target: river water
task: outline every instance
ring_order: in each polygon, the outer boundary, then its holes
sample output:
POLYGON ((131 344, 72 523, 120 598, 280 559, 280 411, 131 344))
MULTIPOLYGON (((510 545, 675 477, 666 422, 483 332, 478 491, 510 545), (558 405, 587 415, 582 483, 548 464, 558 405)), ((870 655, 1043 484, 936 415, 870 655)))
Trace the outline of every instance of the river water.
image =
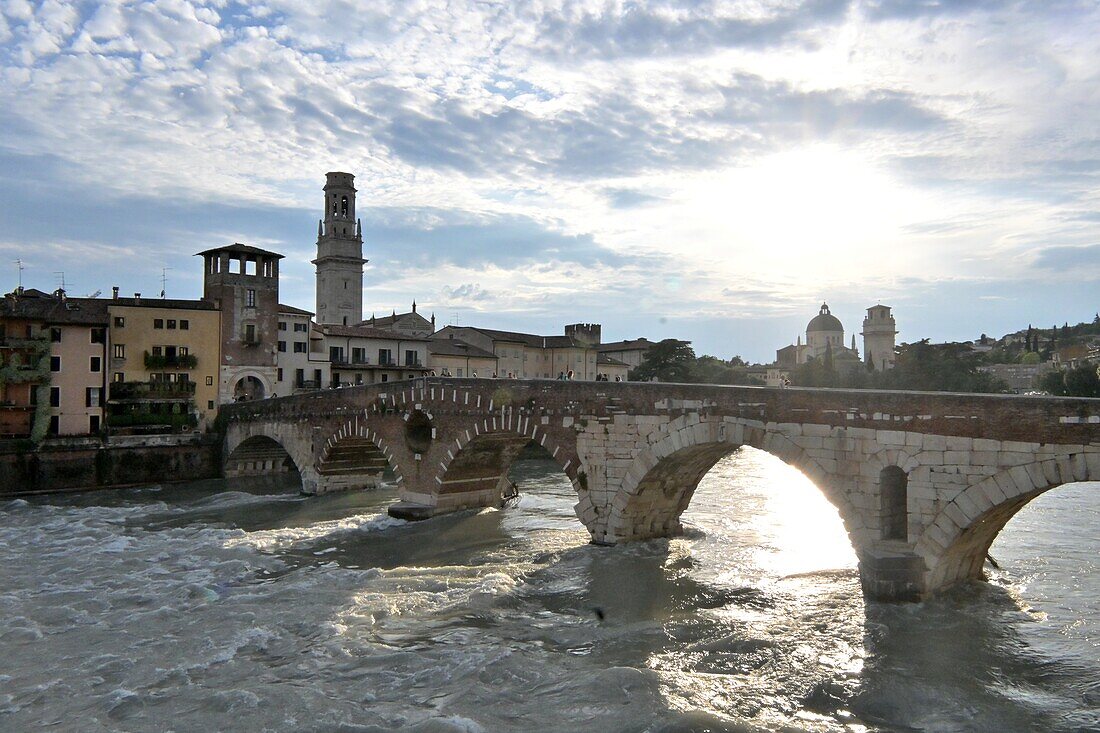
POLYGON ((854 557, 835 512, 802 475, 762 452, 745 449, 719 463, 705 478, 685 516, 686 536, 609 548, 592 546, 572 509, 575 498, 566 478, 548 461, 523 461, 513 470, 523 492, 518 506, 406 523, 385 515, 389 490, 304 498, 292 484, 211 482, 0 502, 0 731, 456 731, 1099 731, 1100 723, 1100 484, 1075 484, 1050 491, 1016 516, 991 550, 1001 567, 991 580, 921 605, 868 605, 861 599, 854 557))

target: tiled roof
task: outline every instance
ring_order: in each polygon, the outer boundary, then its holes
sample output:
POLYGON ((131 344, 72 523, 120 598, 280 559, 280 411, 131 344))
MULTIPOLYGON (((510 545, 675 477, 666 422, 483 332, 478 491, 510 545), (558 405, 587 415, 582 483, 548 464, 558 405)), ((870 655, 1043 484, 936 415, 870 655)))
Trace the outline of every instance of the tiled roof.
POLYGON ((204 300, 148 298, 121 298, 95 299, 109 306, 116 306, 139 307, 174 309, 201 310, 218 310, 212 302, 204 300))
POLYGON ((428 347, 431 354, 440 355, 495 359, 497 358, 495 354, 457 339, 445 338, 447 339, 435 339, 431 340, 428 347))
POLYGON ((423 337, 416 337, 392 331, 364 326, 346 326, 335 324, 323 324, 318 327, 325 335, 347 337, 353 337, 408 341, 429 341, 423 337))
POLYGON ((283 304, 278 304, 278 312, 295 315, 314 316, 313 312, 301 309, 291 306, 283 304))
POLYGON ((466 327, 479 332, 496 341, 504 341, 516 343, 522 343, 533 348, 568 348, 572 347, 583 348, 592 348, 569 336, 542 336, 517 332, 512 332, 474 327, 466 327))
POLYGON ((596 348, 601 352, 614 351, 641 350, 647 350, 657 343, 650 341, 643 337, 638 339, 599 344, 596 348))
POLYGON ((108 321, 106 306, 109 301, 105 299, 75 298, 62 298, 33 289, 27 289, 17 296, 10 292, 0 303, 0 318, 24 319, 59 325, 67 324, 106 325, 108 321))
POLYGON ((428 325, 432 324, 429 320, 417 312, 410 311, 405 313, 395 314, 380 317, 376 316, 361 321, 359 325, 371 327, 379 327, 383 328, 388 327, 399 321, 412 317, 420 320, 428 325))
POLYGON ((600 352, 597 357, 597 364, 628 367, 629 365, 617 359, 608 356, 600 352))
POLYGON ((209 249, 198 253, 194 256, 202 256, 222 252, 229 252, 239 254, 246 254, 272 257, 280 259, 285 258, 281 254, 265 250, 255 247, 238 243, 226 246, 209 249))

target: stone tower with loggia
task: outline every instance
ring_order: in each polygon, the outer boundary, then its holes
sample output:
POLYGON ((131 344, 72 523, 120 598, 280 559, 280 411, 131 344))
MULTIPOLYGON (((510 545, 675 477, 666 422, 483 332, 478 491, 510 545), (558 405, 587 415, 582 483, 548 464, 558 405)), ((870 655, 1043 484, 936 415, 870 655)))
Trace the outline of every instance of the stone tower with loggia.
POLYGON ((353 325, 362 321, 362 299, 363 267, 367 260, 363 258, 361 224, 355 215, 355 200, 354 175, 342 172, 330 172, 326 174, 325 197, 325 214, 318 227, 317 258, 312 261, 316 268, 316 319, 319 324, 353 325))
POLYGON ((866 361, 877 371, 883 371, 893 368, 895 363, 896 323, 889 306, 876 305, 867 309, 867 315, 863 322, 864 353, 866 361))

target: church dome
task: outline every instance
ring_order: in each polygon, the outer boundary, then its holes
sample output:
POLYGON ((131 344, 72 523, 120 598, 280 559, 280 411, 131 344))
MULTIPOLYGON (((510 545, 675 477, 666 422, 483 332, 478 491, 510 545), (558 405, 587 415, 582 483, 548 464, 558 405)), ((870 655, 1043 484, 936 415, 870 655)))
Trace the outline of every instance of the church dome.
POLYGON ((806 330, 808 334, 812 332, 843 332, 843 327, 840 321, 834 316, 830 312, 827 304, 823 303, 820 310, 819 314, 812 319, 809 323, 806 330))

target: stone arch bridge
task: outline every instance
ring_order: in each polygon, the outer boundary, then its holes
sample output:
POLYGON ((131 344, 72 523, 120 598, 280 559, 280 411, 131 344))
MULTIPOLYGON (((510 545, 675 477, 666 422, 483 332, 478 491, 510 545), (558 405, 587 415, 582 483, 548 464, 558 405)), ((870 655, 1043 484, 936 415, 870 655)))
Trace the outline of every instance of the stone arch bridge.
POLYGON ((699 481, 719 459, 744 445, 762 449, 804 472, 837 508, 857 554, 864 594, 878 600, 917 600, 960 581, 981 578, 986 551, 1008 520, 1033 498, 1063 483, 1100 480, 1100 400, 992 395, 765 388, 667 384, 428 378, 325 391, 224 407, 226 476, 298 469, 307 494, 373 486, 391 469, 402 499, 390 511, 399 517, 422 518, 466 508, 499 505, 510 465, 531 440, 551 454, 577 490, 576 512, 595 542, 608 544, 673 535, 699 481))

